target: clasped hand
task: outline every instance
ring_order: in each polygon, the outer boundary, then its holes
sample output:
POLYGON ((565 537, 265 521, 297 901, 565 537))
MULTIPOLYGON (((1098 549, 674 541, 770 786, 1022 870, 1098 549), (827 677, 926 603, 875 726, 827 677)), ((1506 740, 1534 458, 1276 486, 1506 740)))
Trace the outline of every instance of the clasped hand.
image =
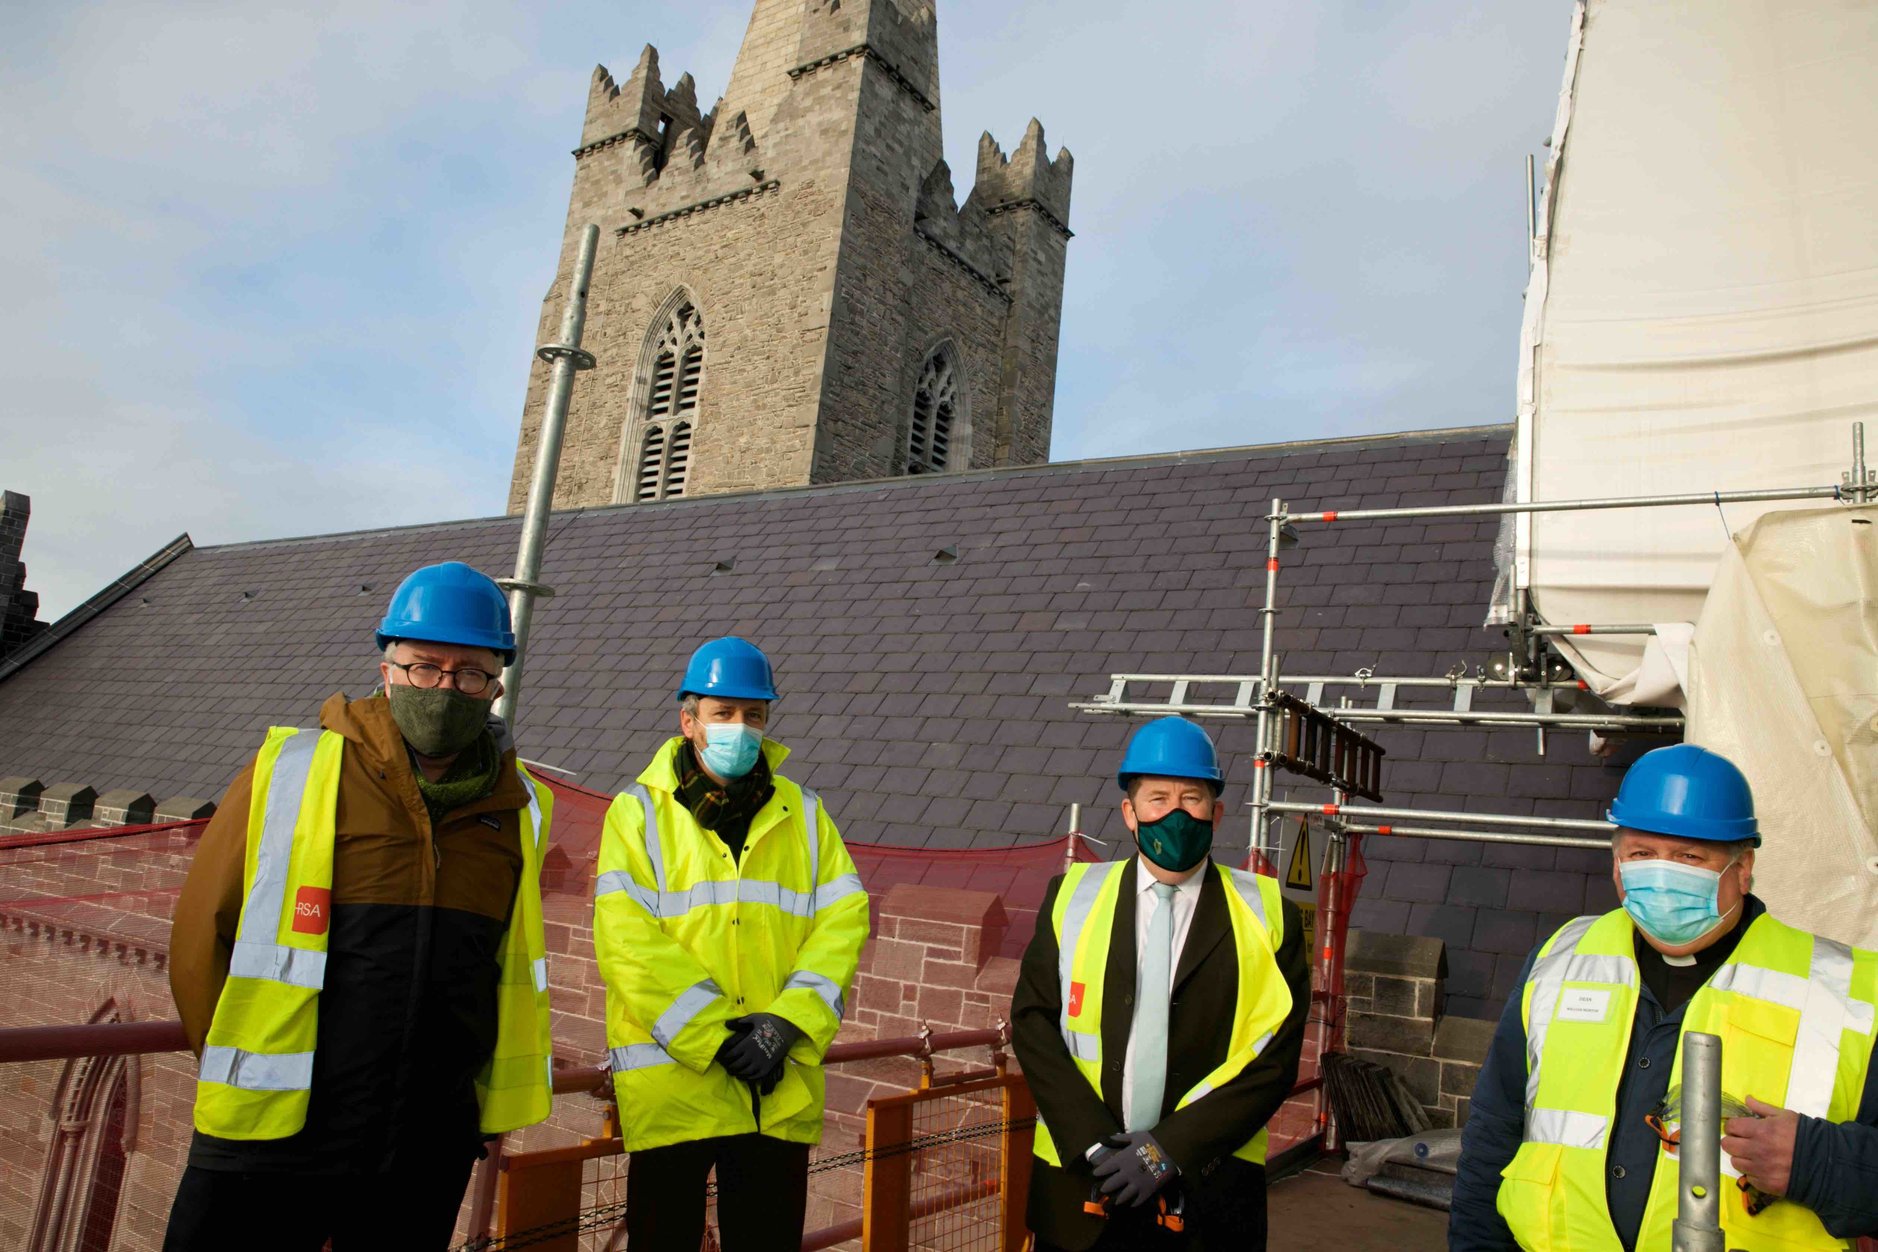
POLYGON ((781 1080, 788 1051, 802 1032, 786 1019, 770 1013, 757 1013, 727 1020, 725 1024, 732 1034, 718 1048, 715 1059, 734 1077, 752 1086, 764 1095, 769 1094, 781 1080))

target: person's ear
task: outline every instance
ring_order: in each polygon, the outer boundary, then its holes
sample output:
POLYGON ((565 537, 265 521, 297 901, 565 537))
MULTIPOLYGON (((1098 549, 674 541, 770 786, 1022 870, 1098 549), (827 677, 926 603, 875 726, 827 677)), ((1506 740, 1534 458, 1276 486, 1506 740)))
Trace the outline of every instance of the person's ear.
POLYGON ((1213 803, 1212 818, 1212 823, 1216 826, 1222 821, 1225 813, 1225 807, 1222 799, 1216 798, 1213 803))
POLYGON ((1131 798, 1125 797, 1121 803, 1121 810, 1126 827, 1132 833, 1137 833, 1139 824, 1138 818, 1131 798))

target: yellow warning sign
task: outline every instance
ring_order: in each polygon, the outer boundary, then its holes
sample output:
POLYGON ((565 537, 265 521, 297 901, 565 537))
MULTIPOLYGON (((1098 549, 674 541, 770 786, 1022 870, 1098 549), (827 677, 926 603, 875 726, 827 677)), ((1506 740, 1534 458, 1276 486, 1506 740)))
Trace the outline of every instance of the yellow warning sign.
POLYGON ((1303 924, 1305 951, 1314 953, 1316 949, 1316 920, 1317 906, 1313 904, 1297 904, 1303 924))
POLYGON ((1285 877, 1285 887, 1309 891, 1315 887, 1311 862, 1311 842, 1306 825, 1301 823, 1285 877))

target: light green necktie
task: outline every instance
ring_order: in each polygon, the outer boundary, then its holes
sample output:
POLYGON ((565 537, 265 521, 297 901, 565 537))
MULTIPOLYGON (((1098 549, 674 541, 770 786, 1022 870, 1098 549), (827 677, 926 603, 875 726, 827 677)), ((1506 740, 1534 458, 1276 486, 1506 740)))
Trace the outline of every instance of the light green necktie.
POLYGON ((1175 884, 1154 883, 1155 911, 1150 918, 1143 950, 1133 1026, 1133 1050, 1127 1130, 1150 1130, 1159 1122, 1165 1093, 1169 1011, 1171 987, 1175 884))

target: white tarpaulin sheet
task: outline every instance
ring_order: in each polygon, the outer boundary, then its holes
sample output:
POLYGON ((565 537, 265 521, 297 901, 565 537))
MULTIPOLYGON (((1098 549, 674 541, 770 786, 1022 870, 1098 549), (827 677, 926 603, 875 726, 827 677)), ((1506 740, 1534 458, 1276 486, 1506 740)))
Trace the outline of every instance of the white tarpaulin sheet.
MULTIPOLYGON (((1575 15, 1524 319, 1514 483, 1519 499, 1548 500, 1836 485, 1850 464, 1853 421, 1868 420, 1878 455, 1878 159, 1878 5, 1865 0, 1589 0, 1575 15)), ((1526 588, 1549 623, 1694 623, 1729 537, 1769 509, 1819 506, 1807 502, 1522 515, 1513 529, 1514 586, 1526 588)), ((1579 636, 1561 644, 1593 688, 1613 701, 1681 705, 1679 648, 1654 645, 1644 674, 1643 637, 1579 636)))
POLYGON ((1809 930, 1861 947, 1878 947, 1878 538, 1878 506, 1783 512, 1759 519, 1724 553, 1688 653, 1689 741, 1721 753, 1742 767, 1753 787, 1764 844, 1756 865, 1756 888, 1775 915, 1809 930))

